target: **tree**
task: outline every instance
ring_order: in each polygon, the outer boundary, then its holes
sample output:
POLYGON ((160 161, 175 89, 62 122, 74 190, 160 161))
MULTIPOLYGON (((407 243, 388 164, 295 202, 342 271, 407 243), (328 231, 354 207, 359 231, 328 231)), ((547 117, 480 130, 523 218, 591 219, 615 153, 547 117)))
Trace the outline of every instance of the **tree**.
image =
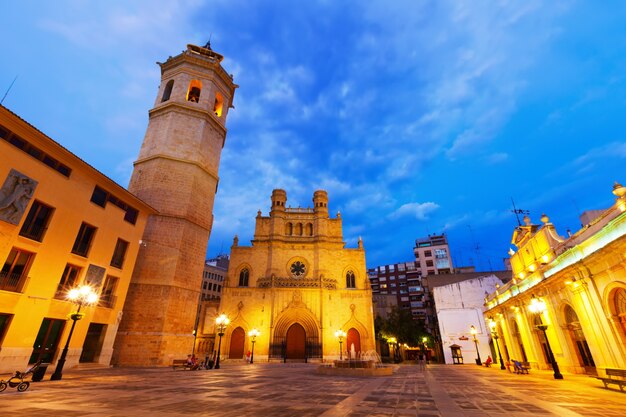
POLYGON ((410 346, 417 346, 421 344, 423 336, 431 336, 426 331, 424 323, 415 321, 409 311, 395 307, 390 313, 387 319, 383 319, 378 315, 375 320, 375 330, 378 338, 387 339, 395 337, 398 343, 403 344, 405 343, 410 346))

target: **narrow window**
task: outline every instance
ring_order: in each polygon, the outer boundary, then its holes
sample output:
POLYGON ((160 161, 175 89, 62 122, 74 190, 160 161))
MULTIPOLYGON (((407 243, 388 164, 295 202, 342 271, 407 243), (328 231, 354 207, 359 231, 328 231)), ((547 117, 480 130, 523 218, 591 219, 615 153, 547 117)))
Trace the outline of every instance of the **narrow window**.
POLYGON ((79 274, 81 269, 79 267, 69 264, 67 264, 60 280, 55 294, 55 298, 60 299, 65 299, 69 291, 76 286, 78 279, 79 274))
POLYGON ((166 85, 162 98, 162 102, 168 101, 170 98, 174 83, 174 80, 170 80, 166 85))
POLYGON ((239 286, 242 287, 248 287, 249 281, 249 272, 247 268, 245 268, 240 272, 239 279, 239 286))
POLYGON ((19 234, 30 239, 40 242, 42 241, 43 237, 54 209, 37 201, 34 201, 19 234))
POLYGON ((116 245, 111 261, 110 265, 120 269, 122 268, 129 243, 121 239, 118 239, 116 245))
POLYGON ((214 108, 213 109, 214 113, 217 117, 221 117, 222 116, 223 106, 223 97, 221 93, 217 92, 215 98, 214 108))
POLYGON ((288 222, 286 225, 285 235, 289 236, 293 234, 293 227, 292 223, 288 222))
POLYGON ((311 223, 307 223, 306 228, 306 235, 308 236, 312 236, 313 234, 313 225, 311 223))
POLYGON ((295 229, 295 235, 302 236, 302 223, 297 223, 295 229))
POLYGON ((346 287, 349 288, 356 288, 355 281, 355 275, 353 271, 348 271, 346 274, 346 287))
POLYGON ((117 285, 119 280, 117 277, 107 276, 102 289, 99 300, 99 305, 105 307, 109 308, 113 308, 115 304, 116 298, 115 293, 117 285))
POLYGON ((86 257, 88 253, 94 236, 97 229, 94 227, 85 223, 82 223, 78 233, 72 249, 72 253, 85 257, 86 257))
POLYGON ((12 248, 0 272, 0 290, 20 292, 27 276, 34 254, 16 248, 12 248))
POLYGON ((202 86, 201 82, 198 80, 192 80, 190 83, 187 95, 187 101, 197 103, 199 102, 202 86))

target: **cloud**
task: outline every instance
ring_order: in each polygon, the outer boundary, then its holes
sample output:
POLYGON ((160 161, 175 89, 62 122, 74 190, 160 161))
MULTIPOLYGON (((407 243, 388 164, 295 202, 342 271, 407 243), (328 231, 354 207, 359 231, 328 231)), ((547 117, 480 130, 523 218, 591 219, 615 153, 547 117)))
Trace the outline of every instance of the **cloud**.
POLYGON ((440 207, 438 204, 431 202, 422 203, 412 202, 413 203, 408 203, 401 206, 395 211, 389 215, 389 219, 396 219, 404 217, 413 217, 420 221, 428 220, 428 216, 435 211, 440 207))

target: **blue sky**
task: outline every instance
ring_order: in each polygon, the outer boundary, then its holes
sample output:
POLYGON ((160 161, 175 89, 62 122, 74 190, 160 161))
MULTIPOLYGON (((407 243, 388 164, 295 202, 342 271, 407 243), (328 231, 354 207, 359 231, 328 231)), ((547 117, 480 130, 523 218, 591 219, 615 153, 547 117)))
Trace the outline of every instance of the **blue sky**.
POLYGON ((54 1, 5 2, 0 11, 0 94, 18 77, 3 104, 125 187, 144 134, 160 80, 159 62, 181 52, 188 43, 203 45, 210 36, 213 49, 225 56, 223 65, 240 86, 226 124, 229 130, 220 168, 220 186, 215 205, 215 221, 207 255, 228 251, 235 233, 245 245, 253 236, 256 211, 268 213, 272 188, 285 188, 290 206, 310 206, 314 189, 327 189, 331 214, 341 211, 347 247, 355 247, 359 235, 364 239, 368 267, 410 260, 415 238, 432 233, 448 233, 454 264, 500 269, 516 222, 510 202, 529 211, 535 223, 545 211, 562 236, 581 227, 577 216, 584 210, 606 208, 614 201, 610 190, 615 180, 626 183, 626 2, 602 2, 556 1, 336 1, 94 1, 54 1))

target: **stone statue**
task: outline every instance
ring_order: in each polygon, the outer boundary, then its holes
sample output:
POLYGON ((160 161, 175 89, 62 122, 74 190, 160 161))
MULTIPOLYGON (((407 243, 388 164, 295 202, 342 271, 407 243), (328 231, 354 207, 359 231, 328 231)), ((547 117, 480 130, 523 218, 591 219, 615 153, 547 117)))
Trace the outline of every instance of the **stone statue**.
POLYGON ((4 184, 0 190, 0 219, 12 224, 16 225, 20 222, 24 212, 30 201, 34 193, 36 187, 38 183, 25 175, 20 173, 12 168, 4 184))

